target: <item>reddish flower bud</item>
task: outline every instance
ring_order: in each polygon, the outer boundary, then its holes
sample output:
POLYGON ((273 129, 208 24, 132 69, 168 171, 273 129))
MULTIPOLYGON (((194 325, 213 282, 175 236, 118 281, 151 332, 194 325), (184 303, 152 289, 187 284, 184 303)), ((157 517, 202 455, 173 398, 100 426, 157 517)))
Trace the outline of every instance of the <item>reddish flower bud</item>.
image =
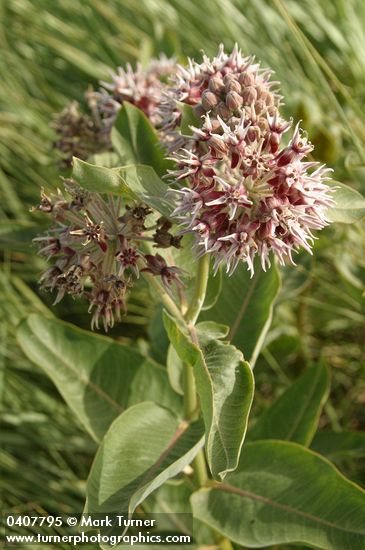
POLYGON ((216 95, 212 92, 207 90, 208 91, 204 91, 201 97, 201 101, 203 108, 207 111, 209 111, 216 107, 218 103, 218 99, 216 95))
POLYGON ((240 108, 243 102, 243 98, 236 92, 233 91, 226 94, 226 104, 228 108, 232 111, 235 111, 240 108))

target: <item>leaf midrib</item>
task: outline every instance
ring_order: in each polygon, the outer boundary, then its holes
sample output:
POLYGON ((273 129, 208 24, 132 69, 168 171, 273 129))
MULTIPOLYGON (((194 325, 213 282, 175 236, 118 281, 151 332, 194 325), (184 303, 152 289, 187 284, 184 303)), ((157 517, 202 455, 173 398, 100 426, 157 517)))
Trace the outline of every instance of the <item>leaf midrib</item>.
POLYGON ((56 360, 60 362, 66 370, 70 370, 83 385, 87 387, 89 386, 96 394, 110 404, 119 414, 124 411, 124 408, 118 403, 108 394, 101 388, 95 384, 88 378, 82 375, 83 373, 64 361, 63 357, 58 355, 55 351, 50 349, 45 342, 38 337, 36 333, 32 331, 33 336, 47 351, 50 355, 56 358, 56 360))
MULTIPOLYGON (((307 398, 300 409, 299 413, 297 414, 296 418, 289 431, 285 439, 290 440, 292 439, 293 435, 296 431, 304 416, 305 412, 307 408, 307 405, 311 400, 316 390, 317 386, 320 381, 322 372, 321 373, 321 369, 316 369, 315 376, 314 384, 312 385, 311 389, 307 398)), ((323 395, 318 407, 320 410, 323 397, 323 395)), ((307 440, 310 433, 306 435, 306 443, 308 444, 307 440)), ((313 420, 315 421, 318 415, 316 414, 313 420)))
POLYGON ((249 303, 258 281, 261 276, 261 272, 259 272, 257 276, 253 280, 251 285, 245 297, 241 307, 233 323, 230 331, 227 337, 229 341, 233 340, 236 334, 243 317, 247 309, 249 303))
POLYGON ((213 489, 238 495, 239 496, 264 503, 270 506, 307 519, 320 524, 345 532, 358 535, 364 534, 364 532, 350 530, 344 527, 340 527, 336 524, 303 511, 293 508, 288 505, 282 504, 261 495, 244 490, 226 483, 218 483, 214 485, 213 489))

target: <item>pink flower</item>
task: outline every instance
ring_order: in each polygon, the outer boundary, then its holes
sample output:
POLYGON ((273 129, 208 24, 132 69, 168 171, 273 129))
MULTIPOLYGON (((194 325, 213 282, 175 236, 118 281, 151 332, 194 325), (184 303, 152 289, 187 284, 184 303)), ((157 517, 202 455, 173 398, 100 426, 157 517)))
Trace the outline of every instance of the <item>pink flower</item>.
POLYGON ((326 209, 334 204, 330 188, 326 184, 330 170, 314 162, 306 162, 305 157, 314 149, 298 124, 288 145, 281 146, 282 137, 293 124, 281 117, 279 110, 281 97, 272 88, 278 84, 270 81, 270 71, 264 70, 250 58, 244 58, 236 46, 229 56, 221 48, 213 61, 204 56, 201 65, 190 60, 188 68, 179 68, 174 84, 170 91, 170 119, 165 107, 165 124, 172 137, 170 143, 171 155, 178 168, 170 173, 175 184, 176 207, 173 214, 183 226, 182 233, 194 233, 197 254, 212 253, 215 270, 224 263, 228 273, 233 273, 239 262, 245 262, 253 275, 255 257, 259 257, 264 270, 270 265, 272 253, 278 257, 280 263, 293 262, 293 253, 303 248, 310 253, 315 238, 312 232, 327 226, 326 209), (176 114, 177 100, 196 106, 196 113, 202 113, 200 126, 191 127, 192 136, 182 136, 183 148, 176 114), (181 180, 183 187, 178 187, 181 180))

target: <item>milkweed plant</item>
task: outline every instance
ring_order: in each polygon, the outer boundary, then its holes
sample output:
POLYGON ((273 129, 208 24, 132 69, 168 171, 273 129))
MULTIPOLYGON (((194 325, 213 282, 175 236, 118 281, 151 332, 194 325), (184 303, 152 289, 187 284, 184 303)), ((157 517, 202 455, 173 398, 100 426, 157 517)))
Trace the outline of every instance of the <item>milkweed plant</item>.
MULTIPOLYGON (((40 202, 33 210, 49 218, 48 229, 33 241, 47 264, 40 278, 41 289, 52 293, 55 305, 68 294, 89 310, 92 333, 54 319, 31 315, 19 328, 19 342, 29 357, 48 371, 67 403, 99 446, 88 480, 86 511, 91 514, 122 514, 129 517, 139 510, 160 512, 158 494, 173 512, 184 512, 194 517, 191 544, 226 549, 294 544, 342 550, 364 548, 364 494, 326 459, 309 448, 328 389, 329 379, 327 365, 315 365, 309 369, 247 430, 254 389, 253 367, 269 328, 281 270, 286 275, 305 254, 314 254, 320 231, 344 214, 358 198, 350 188, 331 180, 331 169, 316 160, 312 144, 299 122, 284 117, 279 82, 252 57, 245 57, 236 45, 230 53, 221 45, 216 56, 182 64, 163 55, 146 66, 120 68, 96 90, 86 91, 86 109, 74 101, 53 120, 56 150, 64 173, 58 188, 42 189, 40 202), (151 342, 121 342, 118 324, 128 312, 130 297, 140 288, 149 289, 157 308, 151 342), (95 333, 110 331, 114 338, 95 333)), ((179 524, 177 532, 187 533, 188 527, 179 524)))

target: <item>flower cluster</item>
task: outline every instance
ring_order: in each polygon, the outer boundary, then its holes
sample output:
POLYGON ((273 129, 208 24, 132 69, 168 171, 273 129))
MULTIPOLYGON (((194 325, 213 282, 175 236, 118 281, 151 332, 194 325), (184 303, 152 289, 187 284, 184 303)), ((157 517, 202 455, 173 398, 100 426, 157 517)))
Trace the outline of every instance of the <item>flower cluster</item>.
POLYGON ((180 278, 181 272, 177 267, 169 267, 163 257, 159 254, 146 253, 148 243, 160 248, 179 247, 181 238, 170 233, 171 223, 162 218, 148 226, 152 212, 150 208, 142 204, 132 204, 122 205, 121 200, 109 197, 104 199, 100 194, 87 192, 76 185, 72 179, 68 179, 64 181, 65 192, 48 195, 42 190, 41 201, 37 209, 50 215, 54 225, 47 233, 35 239, 41 255, 52 261, 52 265, 42 275, 41 282, 44 289, 57 291, 55 303, 59 302, 66 293, 76 297, 84 297, 90 302, 89 312, 93 312, 91 326, 98 328, 100 321, 106 330, 114 325, 114 318, 120 319, 121 314, 126 308, 126 293, 138 278, 141 270, 162 278, 162 282, 170 294, 172 284, 183 285, 180 278))
POLYGON ((288 140, 282 138, 291 128, 293 122, 282 117, 278 83, 271 80, 271 71, 264 69, 251 57, 244 57, 236 46, 230 55, 221 46, 215 59, 204 56, 201 64, 190 60, 187 67, 176 66, 174 61, 163 57, 152 61, 148 69, 119 68, 110 82, 103 82, 101 91, 88 91, 86 98, 91 115, 82 114, 74 102, 62 112, 55 126, 59 137, 57 145, 68 163, 73 155, 85 159, 92 153, 109 149, 111 128, 122 103, 128 101, 140 108, 158 130, 160 138, 176 167, 166 175, 172 180, 171 193, 175 196, 176 206, 172 217, 183 227, 177 236, 170 219, 158 218, 143 204, 122 204, 121 200, 80 189, 73 180, 65 180, 65 192, 50 196, 43 193, 39 210, 50 213, 55 225, 47 234, 36 239, 41 253, 54 263, 42 276, 43 288, 57 290, 56 303, 67 293, 87 298, 93 311, 92 326, 98 327, 100 319, 106 330, 125 309, 126 293, 138 277, 141 270, 159 278, 171 294, 171 283, 181 285, 182 272, 178 267, 168 266, 162 254, 152 254, 147 241, 160 248, 179 247, 184 233, 195 234, 195 246, 198 256, 209 253, 213 256, 215 271, 223 264, 231 275, 240 262, 245 262, 253 275, 255 258, 259 258, 264 271, 270 264, 272 252, 281 263, 294 262, 292 254, 302 248, 310 253, 315 238, 312 232, 327 226, 326 209, 334 203, 326 181, 330 170, 307 158, 313 147, 298 124, 288 140), (187 133, 182 119, 188 109, 193 111, 196 122, 187 133))
POLYGON ((99 111, 91 94, 88 91, 86 98, 89 114, 82 112, 79 103, 75 101, 66 106, 64 110, 58 115, 52 125, 57 137, 53 144, 54 148, 60 153, 61 160, 59 165, 63 168, 71 165, 73 156, 86 160, 90 155, 109 150, 111 147, 109 125, 106 125, 100 116, 99 111))
POLYGON ((70 166, 73 155, 84 160, 93 154, 109 150, 111 146, 110 135, 113 124, 123 102, 128 101, 142 110, 154 126, 158 126, 161 122, 161 117, 157 108, 162 101, 166 87, 166 81, 176 68, 175 60, 162 55, 157 59, 152 59, 148 68, 144 69, 138 63, 135 70, 128 63, 126 69, 119 67, 115 73, 111 71, 111 82, 100 82, 102 88, 98 91, 88 90, 85 95, 88 114, 81 112, 79 104, 75 101, 68 105, 58 116, 53 125, 57 138, 54 144, 55 148, 61 152, 63 166, 70 166))
POLYGON ((177 198, 177 206, 174 213, 184 227, 182 233, 189 232, 195 234, 197 254, 211 253, 215 260, 215 270, 223 263, 231 274, 240 262, 245 262, 253 275, 255 256, 260 258, 263 269, 270 265, 270 252, 274 253, 282 264, 287 260, 293 263, 292 253, 302 247, 310 253, 314 238, 312 231, 320 229, 327 225, 326 208, 332 205, 331 189, 324 183, 330 170, 304 158, 314 149, 297 124, 288 145, 282 145, 282 137, 290 129, 292 122, 283 119, 279 111, 281 98, 277 91, 277 83, 270 80, 271 72, 262 68, 251 58, 243 57, 237 46, 229 56, 221 46, 218 54, 212 61, 204 56, 202 64, 190 60, 188 68, 179 67, 160 113, 163 119, 162 127, 165 135, 169 134, 169 148, 177 168, 170 173, 174 183, 185 185, 174 190, 177 198), (190 127, 192 133, 189 137, 180 132, 181 102, 191 106, 202 124, 190 127))

